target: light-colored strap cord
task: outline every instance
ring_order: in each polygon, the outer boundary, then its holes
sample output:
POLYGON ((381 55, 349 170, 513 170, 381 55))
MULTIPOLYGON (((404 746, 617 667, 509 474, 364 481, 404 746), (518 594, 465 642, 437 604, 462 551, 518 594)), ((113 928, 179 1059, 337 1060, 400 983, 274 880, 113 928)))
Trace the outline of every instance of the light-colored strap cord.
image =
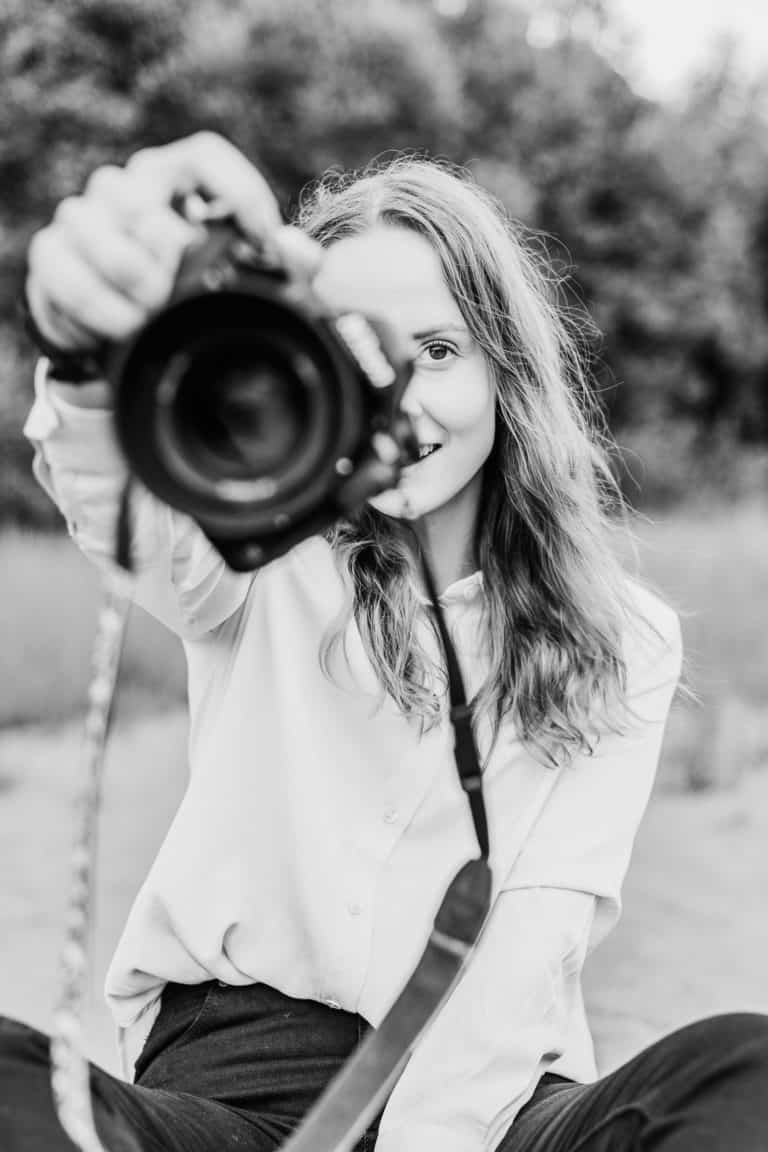
POLYGON ((95 890, 95 866, 104 758, 120 661, 130 606, 130 577, 116 570, 106 578, 93 649, 84 738, 85 775, 77 799, 66 927, 61 956, 60 988, 51 1042, 51 1078, 54 1102, 60 1123, 69 1137, 82 1152, 106 1152, 95 1128, 91 1097, 88 1062, 82 1051, 82 1018, 89 985, 89 946, 95 890))

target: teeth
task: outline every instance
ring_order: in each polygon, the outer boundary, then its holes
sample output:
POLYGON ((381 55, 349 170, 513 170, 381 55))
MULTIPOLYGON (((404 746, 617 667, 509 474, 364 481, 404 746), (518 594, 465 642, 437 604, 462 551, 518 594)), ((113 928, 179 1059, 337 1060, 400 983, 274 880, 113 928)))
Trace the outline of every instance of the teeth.
POLYGON ((439 444, 427 444, 421 446, 419 450, 419 458, 420 460, 431 454, 433 452, 437 450, 440 446, 439 444))

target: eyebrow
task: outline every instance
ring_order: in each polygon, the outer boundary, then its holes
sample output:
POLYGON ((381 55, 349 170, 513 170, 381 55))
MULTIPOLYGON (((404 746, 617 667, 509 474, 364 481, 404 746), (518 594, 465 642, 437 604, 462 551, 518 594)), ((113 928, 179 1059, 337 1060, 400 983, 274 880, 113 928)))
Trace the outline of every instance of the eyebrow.
POLYGON ((414 340, 422 340, 439 334, 451 332, 464 335, 469 335, 468 329, 463 325, 452 322, 411 333, 414 340))

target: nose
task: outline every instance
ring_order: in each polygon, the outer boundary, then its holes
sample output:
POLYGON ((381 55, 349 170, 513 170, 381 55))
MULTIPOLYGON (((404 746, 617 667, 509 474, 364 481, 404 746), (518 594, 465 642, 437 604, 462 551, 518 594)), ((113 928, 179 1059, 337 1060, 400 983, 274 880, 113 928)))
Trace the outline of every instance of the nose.
POLYGON ((399 404, 404 412, 411 417, 423 415, 424 410, 415 373, 406 387, 399 404))

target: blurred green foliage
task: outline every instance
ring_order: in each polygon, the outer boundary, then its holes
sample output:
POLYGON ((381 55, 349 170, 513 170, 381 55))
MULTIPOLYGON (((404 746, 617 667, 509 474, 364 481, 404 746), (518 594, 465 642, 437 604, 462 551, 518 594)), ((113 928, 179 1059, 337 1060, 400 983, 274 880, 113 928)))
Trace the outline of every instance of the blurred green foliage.
MULTIPOLYGON (((759 100, 741 84, 726 53, 694 87, 684 107, 662 107, 637 95, 588 40, 565 33, 544 48, 528 42, 527 15, 508 0, 470 0, 461 18, 443 17, 430 0, 56 0, 4 0, 0 13, 0 353, 4 369, 0 403, 0 516, 7 522, 52 522, 53 513, 29 474, 29 452, 19 433, 30 395, 30 350, 20 334, 16 311, 27 242, 63 196, 79 191, 94 166, 122 162, 138 147, 168 140, 204 127, 224 133, 264 169, 289 215, 303 185, 329 167, 358 167, 377 154, 410 148, 468 165, 550 252, 571 308, 588 307, 604 336, 594 355, 595 382, 623 451, 619 466, 630 498, 659 501, 711 483, 727 491, 765 482, 768 471, 768 146, 759 100)), ((605 19, 604 5, 585 0, 583 7, 605 19)))

